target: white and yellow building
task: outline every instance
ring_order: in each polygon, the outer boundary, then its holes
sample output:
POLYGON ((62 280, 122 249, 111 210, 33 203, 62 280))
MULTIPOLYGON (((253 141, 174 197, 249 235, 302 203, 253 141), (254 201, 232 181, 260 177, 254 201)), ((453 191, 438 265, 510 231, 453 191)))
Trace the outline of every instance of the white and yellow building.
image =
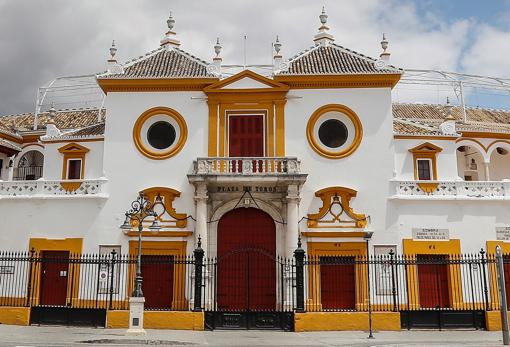
POLYGON ((368 253, 385 254, 392 248, 399 254, 452 254, 480 252, 481 247, 491 252, 497 243, 510 250, 510 111, 460 107, 451 105, 401 104, 392 103, 392 90, 405 72, 391 65, 386 48, 378 60, 342 47, 329 32, 323 12, 319 32, 310 40, 310 47, 286 60, 281 56, 278 42, 271 73, 247 69, 230 74, 222 64, 221 47, 218 42, 214 59, 206 61, 186 53, 186 42, 179 43, 169 20, 169 29, 158 48, 124 64, 117 63, 114 50, 106 72, 97 75, 97 83, 105 94, 104 109, 51 110, 37 114, 0 116, 0 242, 2 250, 27 251, 66 250, 78 254, 108 252, 114 247, 121 253, 136 254, 137 231, 119 229, 139 191, 145 191, 149 198, 162 195, 168 212, 161 218, 163 227, 158 233, 144 232, 142 254, 191 255, 200 237, 206 257, 220 256, 223 248, 244 247, 251 237, 225 241, 226 236, 260 228, 259 242, 269 242, 276 255, 292 257, 300 236, 307 254, 319 256, 366 255, 366 237, 371 235, 368 253), (342 209, 329 208, 338 196, 342 209), (274 221, 272 225, 260 222, 264 218, 274 221))

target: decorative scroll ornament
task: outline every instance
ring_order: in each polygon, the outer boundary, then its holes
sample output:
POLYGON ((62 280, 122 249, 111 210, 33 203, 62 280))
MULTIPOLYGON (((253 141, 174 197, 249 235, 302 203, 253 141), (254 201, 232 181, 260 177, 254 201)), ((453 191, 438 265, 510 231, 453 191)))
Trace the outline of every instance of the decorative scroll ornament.
POLYGON ((159 209, 155 207, 155 211, 157 214, 157 218, 160 223, 162 229, 169 228, 186 228, 188 216, 184 213, 178 213, 173 206, 173 201, 182 194, 178 191, 170 188, 160 187, 154 187, 142 190, 148 201, 154 202, 158 196, 161 198, 164 208, 159 209))
POLYGON ((379 70, 384 69, 387 65, 387 64, 384 60, 380 59, 379 59, 375 61, 374 64, 375 69, 379 70))
POLYGON ((216 75, 217 76, 221 75, 221 73, 220 69, 217 65, 213 64, 208 64, 206 68, 207 73, 216 75))
POLYGON ((323 204, 318 213, 314 214, 308 214, 308 228, 364 228, 367 224, 369 218, 363 214, 359 214, 354 212, 350 205, 350 200, 357 195, 357 191, 343 187, 329 187, 316 192, 315 196, 321 199, 323 204))

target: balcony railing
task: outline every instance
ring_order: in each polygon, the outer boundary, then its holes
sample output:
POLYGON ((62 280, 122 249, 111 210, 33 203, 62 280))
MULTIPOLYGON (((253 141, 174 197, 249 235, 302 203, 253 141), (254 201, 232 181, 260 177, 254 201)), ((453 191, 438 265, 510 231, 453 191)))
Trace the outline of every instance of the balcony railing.
POLYGON ((478 199, 485 200, 510 200, 510 180, 498 181, 424 181, 394 180, 393 183, 395 186, 395 195, 391 198, 404 199, 428 199, 451 200, 474 200, 478 199))
POLYGON ((194 168, 192 174, 197 175, 236 175, 240 176, 255 175, 291 175, 300 174, 300 161, 294 157, 208 157, 206 158, 198 158, 194 163, 194 168))
POLYGON ((18 181, 0 181, 0 198, 5 197, 41 196, 90 195, 99 195, 102 191, 102 185, 108 181, 105 179, 95 179, 93 180, 54 180, 18 181))

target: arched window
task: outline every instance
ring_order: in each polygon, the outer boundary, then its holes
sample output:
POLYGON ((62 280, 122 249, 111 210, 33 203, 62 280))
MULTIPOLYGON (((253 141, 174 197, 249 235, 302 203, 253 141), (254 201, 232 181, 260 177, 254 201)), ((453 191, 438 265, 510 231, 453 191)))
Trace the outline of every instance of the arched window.
POLYGON ((32 150, 27 152, 19 159, 17 167, 14 168, 14 173, 13 180, 36 180, 42 177, 43 171, 44 156, 40 151, 32 150))

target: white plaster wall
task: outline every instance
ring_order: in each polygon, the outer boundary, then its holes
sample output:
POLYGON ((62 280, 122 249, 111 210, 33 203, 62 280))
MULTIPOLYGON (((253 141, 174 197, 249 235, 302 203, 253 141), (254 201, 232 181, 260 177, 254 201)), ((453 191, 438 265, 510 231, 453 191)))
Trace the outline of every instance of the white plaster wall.
MULTIPOLYGON (((96 179, 103 176, 103 155, 104 145, 103 141, 99 141, 83 142, 77 141, 75 142, 89 149, 85 156, 85 166, 84 179, 96 179)), ((72 142, 60 143, 52 143, 50 142, 45 144, 45 155, 44 174, 44 178, 48 180, 58 180, 62 179, 63 158, 64 156, 58 149, 72 142)))
MULTIPOLYGON (((314 193, 323 188, 333 186, 343 186, 357 190, 359 195, 351 201, 355 212, 364 213, 371 216, 375 243, 393 239, 391 230, 389 230, 386 221, 388 217, 387 200, 389 193, 389 180, 393 177, 394 163, 394 149, 392 135, 391 97, 389 88, 365 89, 292 90, 289 94, 301 98, 288 100, 285 107, 286 155, 298 157, 301 161, 302 172, 309 174, 301 192, 300 217, 317 212, 321 204, 319 199, 314 197, 314 193), (342 104, 352 109, 360 118, 363 128, 363 139, 358 149, 349 157, 333 160, 322 157, 311 148, 306 138, 306 125, 313 111, 326 104, 342 104)), ((300 224, 300 231, 306 230, 306 221, 300 224)))
POLYGON ((413 154, 408 150, 427 142, 438 146, 443 149, 436 157, 438 180, 456 180, 458 176, 456 146, 455 141, 451 140, 409 139, 395 139, 395 165, 396 179, 407 180, 414 180, 414 171, 413 154))
MULTIPOLYGON (((27 251, 29 239, 38 237, 43 238, 61 239, 66 238, 82 238, 90 240, 92 230, 104 202, 104 199, 82 197, 58 198, 7 198, 1 197, 0 202, 0 250, 21 251, 27 251)), ((97 247, 93 250, 97 252, 97 247)))
POLYGON ((510 153, 505 154, 507 155, 498 154, 497 151, 493 151, 490 160, 490 177, 491 181, 497 181, 505 179, 510 179, 510 153))
MULTIPOLYGON (((509 201, 417 201, 404 200, 392 202, 391 205, 397 218, 391 223, 395 224, 390 228, 398 230, 398 240, 406 238, 412 238, 412 228, 447 228, 450 232, 450 239, 461 239, 461 252, 474 253, 486 247, 486 240, 496 240, 496 226, 510 226, 509 201)), ((401 251, 402 242, 398 241, 398 250, 401 251)))
MULTIPOLYGON (((98 244, 120 244, 123 248, 123 252, 127 251, 128 239, 119 228, 124 220, 124 212, 129 209, 132 201, 136 198, 139 191, 146 188, 157 186, 173 188, 181 192, 181 198, 176 199, 174 206, 178 212, 194 215, 194 187, 188 182, 187 175, 191 170, 193 161, 198 157, 207 156, 208 130, 208 107, 205 99, 194 99, 190 97, 206 97, 202 92, 162 92, 158 93, 109 93, 106 99, 107 118, 104 148, 104 172, 109 181, 106 187, 110 196, 101 212, 97 222, 91 229, 89 237, 85 242, 85 248, 96 251, 98 244), (133 126, 140 115, 146 110, 158 106, 169 107, 181 114, 185 120, 188 128, 188 138, 182 150, 176 156, 163 160, 153 160, 144 156, 136 149, 132 136, 133 126)), ((194 231, 194 224, 190 219, 186 230, 194 231)))

